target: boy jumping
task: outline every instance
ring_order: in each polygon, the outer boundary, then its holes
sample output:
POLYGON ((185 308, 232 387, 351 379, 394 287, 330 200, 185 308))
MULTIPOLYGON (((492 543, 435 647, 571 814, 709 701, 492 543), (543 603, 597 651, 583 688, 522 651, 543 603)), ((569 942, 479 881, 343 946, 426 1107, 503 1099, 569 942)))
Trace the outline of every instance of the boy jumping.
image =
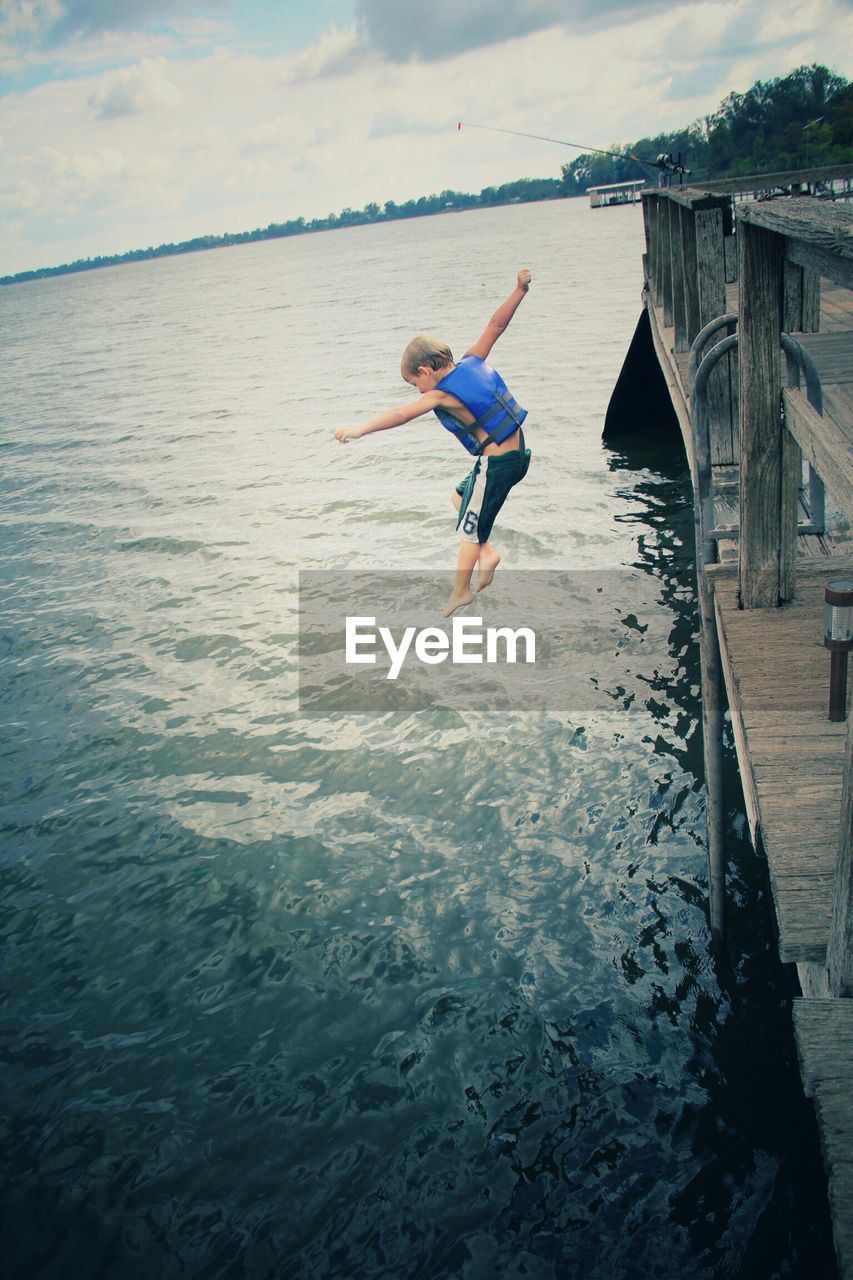
POLYGON ((490 585, 501 556, 489 541, 492 525, 512 487, 526 475, 530 459, 521 426, 528 413, 516 403, 499 373, 485 362, 499 336, 503 333, 531 284, 530 270, 519 270, 516 288, 496 311, 479 339, 456 364, 448 345, 423 334, 413 339, 404 350, 401 366, 402 378, 422 394, 413 403, 384 411, 356 428, 339 428, 334 434, 341 444, 377 431, 398 427, 432 410, 441 422, 477 460, 472 470, 451 494, 461 536, 454 589, 444 609, 444 618, 472 602, 471 579, 475 565, 478 569, 477 592, 490 585))

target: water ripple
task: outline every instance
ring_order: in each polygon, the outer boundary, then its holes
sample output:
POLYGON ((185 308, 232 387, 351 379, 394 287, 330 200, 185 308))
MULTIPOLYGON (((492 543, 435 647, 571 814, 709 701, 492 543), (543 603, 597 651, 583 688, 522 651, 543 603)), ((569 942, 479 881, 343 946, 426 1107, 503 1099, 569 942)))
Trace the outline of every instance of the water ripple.
POLYGON ((636 317, 642 229, 635 210, 610 210, 603 221, 572 200, 341 232, 68 277, 1 292, 0 317, 7 367, 0 655, 3 775, 0 1048, 5 1117, 0 1129, 9 1275, 30 1277, 428 1278, 636 1280, 834 1274, 813 1120, 802 1099, 761 874, 748 845, 729 756, 732 953, 719 966, 709 957, 689 482, 671 447, 611 455, 600 447, 600 422, 636 317), (338 449, 331 432, 398 396, 397 354, 413 330, 441 323, 456 346, 469 342, 510 279, 520 243, 540 274, 501 354, 501 368, 527 404, 538 469, 501 516, 505 561, 513 567, 639 568, 659 585, 669 653, 648 670, 642 705, 583 716, 521 711, 499 717, 459 708, 301 719, 297 704, 298 569, 452 566, 454 547, 449 491, 465 470, 451 440, 427 424, 338 449), (378 304, 364 327, 365 271, 378 304), (454 279, 421 273, 424 251, 454 279))

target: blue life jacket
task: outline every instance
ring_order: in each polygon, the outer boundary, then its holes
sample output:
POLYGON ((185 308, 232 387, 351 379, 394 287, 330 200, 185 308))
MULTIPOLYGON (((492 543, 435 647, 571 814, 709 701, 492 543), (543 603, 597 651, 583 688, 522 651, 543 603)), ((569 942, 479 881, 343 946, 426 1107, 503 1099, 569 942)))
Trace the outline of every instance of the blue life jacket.
POLYGON ((474 416, 475 422, 465 426, 446 408, 438 406, 433 410, 444 427, 449 430, 472 455, 480 456, 487 443, 501 444, 517 431, 527 415, 527 410, 518 405, 499 373, 477 356, 464 356, 452 371, 439 382, 436 388, 454 395, 474 416), (476 428, 482 428, 488 432, 487 440, 480 442, 474 433, 476 428))

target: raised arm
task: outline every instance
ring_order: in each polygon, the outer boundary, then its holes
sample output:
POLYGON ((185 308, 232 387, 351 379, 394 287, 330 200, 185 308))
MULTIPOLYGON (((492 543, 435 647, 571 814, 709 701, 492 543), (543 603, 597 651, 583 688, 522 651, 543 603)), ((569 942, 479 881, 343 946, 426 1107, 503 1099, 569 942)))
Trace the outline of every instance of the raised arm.
POLYGON ((441 392, 429 391, 411 403, 383 411, 366 422, 358 426, 350 428, 345 427, 337 429, 334 436, 339 442, 344 443, 371 433, 389 429, 403 425, 432 410, 443 398, 441 392))
POLYGON ((465 354, 475 356, 485 360, 497 340, 505 330, 527 292, 531 281, 531 272, 527 269, 523 269, 518 272, 516 288, 496 311, 478 340, 465 354))

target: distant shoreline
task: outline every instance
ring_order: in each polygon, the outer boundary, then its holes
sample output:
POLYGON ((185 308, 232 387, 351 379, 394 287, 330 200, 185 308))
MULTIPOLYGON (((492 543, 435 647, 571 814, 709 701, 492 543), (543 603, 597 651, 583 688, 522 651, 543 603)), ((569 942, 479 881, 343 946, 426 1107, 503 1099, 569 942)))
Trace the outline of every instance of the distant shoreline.
POLYGON ((485 188, 478 195, 448 191, 400 204, 388 200, 382 210, 377 204, 369 204, 362 210, 345 209, 339 214, 308 221, 298 218, 251 231, 200 236, 185 241, 78 260, 57 266, 32 269, 0 277, 0 285, 11 285, 131 263, 269 240, 304 235, 356 226, 381 224, 394 221, 514 204, 542 202, 547 200, 580 198, 580 193, 566 194, 560 190, 560 179, 523 179, 495 188, 485 188))

